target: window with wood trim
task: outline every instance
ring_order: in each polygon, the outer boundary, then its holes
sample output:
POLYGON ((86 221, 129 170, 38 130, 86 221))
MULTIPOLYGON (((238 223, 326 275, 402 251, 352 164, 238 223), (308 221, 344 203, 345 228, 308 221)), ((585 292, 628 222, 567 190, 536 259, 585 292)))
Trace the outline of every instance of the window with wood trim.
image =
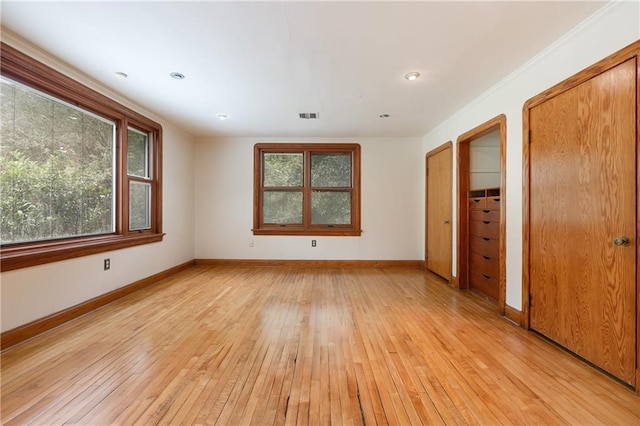
POLYGON ((73 258, 162 240, 161 154, 162 150, 162 130, 159 124, 2 43, 0 55, 0 97, 1 107, 0 134, 0 264, 3 271, 73 258))
POLYGON ((273 144, 256 144, 254 148, 254 223, 253 234, 258 235, 300 235, 357 236, 361 235, 360 222, 360 146, 356 144, 295 144, 275 143, 273 144))

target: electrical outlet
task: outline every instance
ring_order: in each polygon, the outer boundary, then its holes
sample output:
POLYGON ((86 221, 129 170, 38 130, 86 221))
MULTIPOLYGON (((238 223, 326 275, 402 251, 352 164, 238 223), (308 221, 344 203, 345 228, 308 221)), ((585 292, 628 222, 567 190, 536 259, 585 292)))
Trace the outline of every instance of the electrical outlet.
POLYGON ((111 259, 107 258, 105 259, 104 260, 104 269, 105 271, 110 269, 110 260, 111 259))
POLYGON ((252 237, 249 241, 249 247, 254 247, 254 240, 252 237))
POLYGON ((316 247, 317 245, 317 244, 316 240, 311 240, 311 245, 312 247, 316 247))

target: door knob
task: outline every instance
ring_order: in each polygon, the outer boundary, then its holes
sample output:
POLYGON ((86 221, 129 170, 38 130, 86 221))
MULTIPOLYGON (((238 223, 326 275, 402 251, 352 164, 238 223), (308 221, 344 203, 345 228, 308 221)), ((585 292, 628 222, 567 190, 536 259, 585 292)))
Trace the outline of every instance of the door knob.
POLYGON ((630 239, 627 237, 616 237, 613 241, 614 244, 618 246, 629 246, 630 244, 630 239))

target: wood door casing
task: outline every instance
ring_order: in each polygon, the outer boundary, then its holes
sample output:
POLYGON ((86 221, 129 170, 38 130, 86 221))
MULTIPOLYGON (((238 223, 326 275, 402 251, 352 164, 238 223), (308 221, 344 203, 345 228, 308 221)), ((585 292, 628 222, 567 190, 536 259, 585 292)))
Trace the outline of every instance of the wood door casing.
POLYGON ((425 254, 427 269, 448 280, 451 280, 452 262, 452 230, 451 226, 452 212, 452 143, 450 142, 428 153, 426 157, 426 168, 427 172, 426 185, 426 250, 425 254))
POLYGON ((635 385, 636 351, 636 97, 637 64, 633 58, 529 109, 529 188, 528 247, 529 315, 530 327, 626 382, 635 385), (627 247, 614 245, 613 239, 620 236, 630 237, 631 244, 627 247))
POLYGON ((500 315, 506 315, 516 322, 520 322, 513 309, 507 311, 506 300, 506 133, 507 122, 506 115, 501 114, 458 136, 457 142, 457 201, 458 205, 457 218, 457 279, 459 288, 469 288, 469 223, 468 194, 470 187, 470 142, 496 130, 500 132, 500 204, 499 263, 500 273, 498 284, 497 308, 500 315))

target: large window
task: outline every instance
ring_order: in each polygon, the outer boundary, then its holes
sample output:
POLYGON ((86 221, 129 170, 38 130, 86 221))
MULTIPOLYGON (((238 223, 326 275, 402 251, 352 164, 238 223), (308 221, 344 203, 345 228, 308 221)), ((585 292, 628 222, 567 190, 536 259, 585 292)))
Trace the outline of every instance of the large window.
POLYGON ((0 68, 0 215, 1 265, 3 271, 117 249, 161 240, 161 126, 156 123, 7 46, 2 44, 0 68))
POLYGON ((256 144, 254 155, 254 235, 360 235, 360 146, 356 144, 256 144))

